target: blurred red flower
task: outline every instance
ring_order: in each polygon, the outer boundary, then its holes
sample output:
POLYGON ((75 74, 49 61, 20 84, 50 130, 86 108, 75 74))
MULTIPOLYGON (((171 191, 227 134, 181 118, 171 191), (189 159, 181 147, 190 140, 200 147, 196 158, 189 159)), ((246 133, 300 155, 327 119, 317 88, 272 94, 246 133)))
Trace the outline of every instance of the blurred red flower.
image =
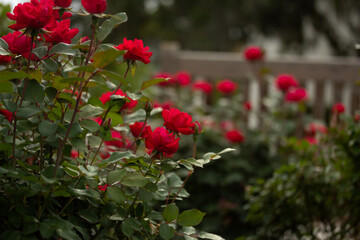
POLYGON ((243 103, 243 106, 246 111, 250 111, 252 109, 252 105, 250 101, 247 101, 243 103))
POLYGON ((289 90, 292 87, 298 87, 298 82, 293 76, 285 74, 280 74, 282 75, 278 75, 275 81, 275 84, 278 89, 285 92, 289 90))
POLYGON ((334 104, 332 109, 333 113, 341 114, 345 112, 345 106, 341 103, 338 103, 334 104))
POLYGON ((66 8, 70 6, 72 1, 73 0, 54 0, 54 4, 59 7, 66 8))
POLYGON ((237 129, 232 129, 234 130, 227 131, 225 134, 226 139, 230 142, 233 143, 240 143, 244 141, 245 139, 245 137, 241 131, 237 129))
POLYGON ((200 90, 207 94, 210 94, 212 91, 212 84, 204 80, 198 80, 193 83, 192 88, 195 90, 200 90))
POLYGON ((305 100, 307 97, 308 96, 306 90, 302 88, 292 88, 290 89, 289 89, 285 96, 285 100, 289 102, 299 102, 305 100))
POLYGON ((225 79, 221 81, 217 84, 217 88, 221 93, 226 94, 230 94, 234 92, 237 88, 237 87, 236 83, 235 83, 229 79, 225 79))
POLYGON ((13 113, 12 113, 9 111, 5 109, 0 109, 0 114, 5 116, 6 120, 7 119, 10 123, 13 117, 13 113))
POLYGON ((81 3, 83 7, 84 7, 86 11, 92 14, 98 14, 102 13, 106 10, 107 6, 107 4, 106 0, 81 0, 81 3))
POLYGON ((260 60, 262 59, 264 55, 263 51, 260 47, 256 46, 250 46, 246 48, 245 47, 244 54, 244 58, 249 61, 253 61, 260 60))
POLYGON ((132 100, 131 98, 127 97, 125 93, 121 90, 120 89, 115 92, 113 92, 109 91, 102 94, 100 98, 99 98, 101 102, 105 105, 105 103, 111 100, 110 96, 111 97, 112 95, 116 95, 125 96, 128 100, 129 98, 130 102, 126 102, 121 109, 121 110, 126 109, 130 109, 134 108, 137 104, 137 100, 132 100))
POLYGON ((191 81, 191 77, 189 73, 185 71, 180 71, 176 73, 174 77, 177 83, 181 86, 185 86, 189 85, 191 81))
POLYGON ((140 136, 140 131, 141 133, 141 138, 145 138, 148 134, 152 132, 151 127, 148 125, 146 123, 144 128, 144 122, 136 122, 133 124, 129 125, 130 129, 131 132, 134 137, 137 138, 140 136))

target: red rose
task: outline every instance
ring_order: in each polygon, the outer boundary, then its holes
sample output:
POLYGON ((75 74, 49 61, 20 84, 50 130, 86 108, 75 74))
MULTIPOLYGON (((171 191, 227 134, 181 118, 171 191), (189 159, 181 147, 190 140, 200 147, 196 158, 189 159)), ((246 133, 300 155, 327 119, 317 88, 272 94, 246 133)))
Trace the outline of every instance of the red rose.
POLYGON ((172 86, 176 85, 176 81, 172 76, 171 74, 167 73, 158 73, 153 77, 156 78, 162 78, 167 79, 169 80, 158 83, 159 86, 165 87, 172 86))
POLYGON ((333 113, 341 114, 345 112, 345 106, 341 103, 338 103, 334 104, 332 109, 333 113))
POLYGON ((8 64, 12 59, 12 57, 4 55, 0 55, 0 64, 8 64))
POLYGON ((190 74, 189 73, 184 71, 180 71, 175 74, 175 79, 177 83, 181 86, 186 86, 190 84, 191 80, 190 74))
POLYGON ((121 109, 130 109, 134 108, 137 104, 137 100, 133 100, 125 95, 122 90, 118 89, 115 93, 110 91, 103 93, 101 97, 99 98, 101 102, 105 105, 105 103, 112 99, 110 98, 112 95, 116 95, 125 96, 128 100, 129 98, 130 102, 126 102, 121 109))
POLYGON ((86 11, 92 14, 98 14, 102 13, 106 10, 107 6, 107 4, 106 0, 81 0, 81 4, 82 4, 86 11))
POLYGON ((112 140, 106 141, 104 141, 105 146, 112 146, 118 148, 122 148, 127 147, 127 146, 129 143, 129 141, 127 140, 124 141, 120 132, 113 130, 111 130, 111 132, 112 140))
POLYGON ((301 88, 292 88, 287 92, 285 96, 285 100, 289 102, 299 102, 305 100, 307 97, 307 93, 305 89, 301 88))
POLYGON ((53 45, 54 45, 61 42, 69 44, 71 43, 71 39, 77 35, 79 31, 80 30, 76 28, 70 29, 70 19, 69 19, 58 22, 56 27, 51 29, 46 29, 51 32, 49 33, 44 35, 46 41, 49 42, 53 43, 53 45))
POLYGON ((293 76, 285 74, 280 74, 275 81, 276 87, 280 90, 285 92, 289 90, 292 87, 298 87, 298 82, 293 76))
POLYGON ((82 37, 80 40, 80 44, 85 43, 83 42, 89 41, 89 37, 87 35, 86 37, 82 37))
POLYGON ((147 137, 145 139, 145 145, 149 150, 156 151, 156 150, 162 153, 169 154, 174 154, 178 149, 179 145, 179 141, 180 139, 175 137, 174 133, 169 133, 165 128, 159 127, 154 130, 154 131, 149 133, 147 137))
POLYGON ((236 90, 237 86, 234 82, 228 79, 225 79, 221 81, 217 84, 217 88, 221 93, 226 94, 230 94, 234 92, 236 90))
POLYGON ((9 47, 9 51, 14 54, 21 55, 23 55, 27 53, 27 55, 29 55, 31 46, 31 38, 26 36, 27 35, 21 35, 24 34, 20 31, 16 31, 12 33, 10 33, 2 37, 3 40, 7 43, 9 47))
POLYGON ((187 135, 193 134, 194 132, 195 124, 196 123, 192 122, 192 116, 185 112, 181 112, 181 111, 175 108, 173 108, 169 110, 163 110, 162 114, 164 121, 164 125, 168 130, 173 131, 187 135))
POLYGON ((162 103, 156 102, 154 102, 154 108, 160 107, 164 109, 170 110, 170 107, 171 109, 174 105, 171 101, 167 101, 162 103))
POLYGON ((53 15, 53 4, 52 0, 37 0, 31 0, 31 2, 27 2, 23 4, 20 3, 14 8, 13 13, 7 13, 7 17, 12 20, 16 21, 16 23, 8 27, 14 30, 19 30, 25 28, 37 29, 47 27, 53 27, 55 23, 55 19, 53 15))
POLYGON ((137 138, 140 136, 140 131, 141 133, 141 138, 144 138, 152 131, 150 126, 146 124, 145 127, 143 127, 144 123, 142 122, 135 122, 134 124, 130 125, 129 124, 130 130, 131 132, 134 137, 137 138), (142 133, 141 131, 142 129, 142 133))
POLYGON ((73 0, 54 0, 54 4, 59 7, 64 8, 66 8, 70 6, 72 1, 73 0))
POLYGON ((359 122, 360 120, 360 114, 356 113, 354 116, 354 120, 355 122, 359 122))
POLYGON ((245 138, 242 132, 239 130, 234 129, 234 130, 227 131, 225 134, 226 139, 232 143, 240 143, 244 141, 245 139, 245 138))
POLYGON ((106 191, 108 186, 107 184, 103 185, 99 185, 98 188, 100 191, 106 191))
POLYGON ((251 102, 247 101, 243 103, 243 106, 246 111, 250 111, 252 109, 252 105, 251 102))
POLYGON ((261 48, 257 46, 250 46, 246 48, 245 48, 244 52, 244 56, 246 60, 251 61, 261 60, 262 59, 264 54, 261 48))
POLYGON ((124 60, 129 61, 133 63, 137 60, 138 60, 146 64, 148 64, 153 53, 152 52, 148 52, 149 48, 148 46, 144 47, 143 42, 144 41, 136 39, 134 40, 128 40, 124 38, 122 43, 115 47, 116 49, 121 50, 127 50, 126 54, 124 56, 124 60))
POLYGON ((204 80, 198 80, 193 83, 192 87, 194 90, 198 90, 202 91, 207 94, 210 94, 212 91, 212 84, 204 80))
POLYGON ((6 120, 7 119, 10 123, 13 117, 13 113, 12 113, 9 111, 5 109, 0 109, 0 114, 5 116, 6 120))
POLYGON ((309 135, 314 136, 319 132, 320 133, 327 134, 327 127, 322 124, 318 123, 310 123, 307 128, 307 131, 309 135))
POLYGON ((78 151, 74 150, 71 150, 71 158, 75 159, 79 157, 78 151))
POLYGON ((316 138, 312 136, 308 136, 303 139, 308 142, 310 145, 314 145, 318 144, 318 142, 316 138))

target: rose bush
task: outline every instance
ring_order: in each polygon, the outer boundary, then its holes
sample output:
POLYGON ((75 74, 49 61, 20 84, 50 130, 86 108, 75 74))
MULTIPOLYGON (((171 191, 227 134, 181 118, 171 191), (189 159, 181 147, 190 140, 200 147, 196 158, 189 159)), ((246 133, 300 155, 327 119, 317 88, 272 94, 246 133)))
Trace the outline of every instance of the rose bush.
POLYGON ((128 72, 135 72, 137 62, 149 63, 152 54, 140 39, 128 40, 116 45, 101 43, 116 26, 128 20, 125 13, 110 15, 104 13, 108 3, 104 0, 82 0, 82 5, 88 13, 82 11, 81 15, 91 15, 91 36, 80 38, 79 42, 72 43, 79 30, 71 27, 71 19, 61 20, 72 15, 67 8, 72 1, 32 0, 18 5, 7 16, 16 22, 9 27, 17 31, 0 38, 0 55, 6 59, 0 67, 0 212, 0 239, 7 239, 171 239, 175 238, 190 239, 223 239, 219 236, 194 229, 202 220, 205 213, 193 208, 179 211, 178 202, 190 196, 184 187, 195 168, 201 168, 232 149, 204 154, 196 152, 196 143, 201 131, 190 115, 177 109, 169 109, 173 114, 160 123, 153 120, 163 109, 153 109, 153 103, 144 90, 167 79, 160 78, 127 82, 128 72), (184 143, 179 138, 185 133, 193 138, 193 152, 186 156, 177 149, 184 143), (126 71, 122 74, 113 70, 113 65, 125 67, 126 71), (180 179, 185 172, 184 180, 180 179))

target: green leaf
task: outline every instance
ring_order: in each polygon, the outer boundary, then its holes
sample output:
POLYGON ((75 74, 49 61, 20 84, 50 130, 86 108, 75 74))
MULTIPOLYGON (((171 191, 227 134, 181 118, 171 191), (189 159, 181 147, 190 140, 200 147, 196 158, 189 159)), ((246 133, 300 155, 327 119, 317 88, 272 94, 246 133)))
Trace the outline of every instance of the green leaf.
POLYGON ((129 114, 124 117, 124 121, 128 123, 131 122, 144 121, 146 114, 145 110, 143 109, 141 109, 131 114, 129 114))
POLYGON ((217 235, 210 233, 204 232, 200 232, 198 235, 198 237, 203 239, 218 240, 225 240, 225 239, 217 235))
POLYGON ((107 179, 107 184, 112 185, 113 183, 121 181, 121 180, 127 173, 128 172, 124 169, 122 169, 118 170, 112 171, 108 174, 107 179))
POLYGON ((19 72, 15 72, 1 71, 0 74, 0 82, 2 83, 8 81, 6 80, 18 79, 22 79, 30 76, 29 75, 29 74, 25 72, 21 71, 19 72))
POLYGON ((159 229, 160 237, 165 240, 169 240, 173 238, 175 234, 175 229, 170 226, 166 224, 161 224, 159 229))
POLYGON ((11 82, 7 81, 3 82, 1 82, 0 85, 0 93, 11 93, 13 90, 13 84, 11 82))
POLYGON ((146 81, 145 81, 142 83, 141 90, 143 90, 147 88, 162 82, 168 81, 168 79, 162 78, 157 78, 153 79, 150 80, 146 81))
POLYGON ((29 80, 27 84, 26 93, 25 91, 24 99, 28 101, 34 102, 42 102, 45 96, 45 91, 42 85, 40 85, 38 81, 34 80, 29 80))
POLYGON ((79 167, 78 165, 79 170, 87 176, 89 177, 93 177, 98 175, 98 171, 100 169, 96 166, 87 165, 89 166, 87 166, 87 170, 84 166, 80 165, 79 167))
POLYGON ((88 143, 91 148, 98 148, 102 143, 102 139, 100 137, 92 135, 93 136, 89 136, 88 139, 88 143))
POLYGON ((40 70, 35 70, 30 73, 30 78, 34 79, 40 83, 42 81, 43 77, 43 76, 40 70))
POLYGON ((68 228, 59 228, 57 229, 56 230, 56 231, 59 235, 61 237, 68 240, 81 240, 81 239, 76 233, 76 232, 68 228))
POLYGON ((70 71, 84 72, 88 72, 92 73, 94 72, 96 68, 92 65, 89 64, 89 65, 79 67, 77 66, 71 69, 68 70, 70 71))
POLYGON ((96 121, 88 119, 85 119, 80 122, 81 127, 82 127, 90 131, 91 132, 95 132, 99 130, 100 128, 100 126, 96 121))
POLYGON ((3 151, 7 152, 5 151, 11 151, 12 149, 12 144, 8 143, 0 143, 0 152, 5 152, 3 151))
POLYGON ((115 186, 110 186, 112 187, 107 187, 107 190, 106 190, 109 197, 111 199, 115 202, 120 204, 125 202, 126 198, 126 197, 123 191, 119 188, 115 186))
POLYGON ((9 48, 8 44, 7 43, 4 39, 0 38, 0 45, 3 49, 7 51, 9 48))
POLYGON ((165 208, 162 215, 163 215, 164 220, 168 223, 172 222, 172 221, 176 220, 179 214, 179 210, 175 203, 173 203, 169 205, 165 207, 165 208))
POLYGON ((80 125, 79 123, 74 123, 71 128, 69 135, 69 138, 72 138, 77 136, 83 132, 83 130, 80 125))
POLYGON ((78 211, 78 215, 90 223, 94 224, 99 222, 99 219, 97 215, 92 211, 86 209, 82 209, 78 211))
POLYGON ((49 50, 49 55, 58 54, 62 54, 72 56, 76 55, 77 51, 78 50, 71 48, 75 45, 73 44, 60 43, 52 47, 50 51, 49 50))
POLYGON ((95 67, 99 68, 103 68, 114 61, 115 61, 116 58, 125 54, 125 51, 120 51, 114 48, 110 48, 108 49, 100 52, 96 52, 93 57, 93 63, 95 67))
POLYGON ((103 113, 104 110, 102 108, 94 106, 90 104, 87 104, 87 105, 81 108, 79 113, 78 114, 80 118, 88 118, 92 117, 97 116, 103 113))
POLYGON ((142 175, 142 174, 134 172, 136 173, 131 173, 127 175, 122 178, 121 183, 123 185, 131 187, 144 187, 147 183, 148 180, 142 175))
POLYGON ((232 148, 227 148, 218 153, 218 155, 219 155, 230 152, 236 151, 236 149, 232 148))
POLYGON ((122 222, 121 227, 122 232, 128 237, 131 237, 134 231, 132 223, 129 219, 126 219, 126 220, 122 222))
POLYGON ((59 67, 57 63, 51 59, 47 58, 43 60, 42 61, 46 69, 50 72, 57 72, 58 68, 59 67))
POLYGON ((127 159, 132 158, 137 156, 130 151, 127 151, 123 152, 114 152, 110 157, 100 163, 102 164, 100 165, 105 164, 110 164, 118 162, 124 159, 127 159))
POLYGON ((57 128, 57 124, 49 121, 47 120, 42 120, 38 126, 39 133, 43 136, 49 136, 56 133, 57 128))
POLYGON ((98 199, 100 198, 100 194, 96 191, 92 189, 77 189, 69 187, 68 188, 68 192, 73 195, 76 196, 86 196, 92 198, 98 199))
POLYGON ((177 223, 183 226, 195 226, 199 224, 202 220, 206 213, 204 213, 199 210, 195 209, 190 209, 192 210, 187 210, 183 212, 179 215, 177 219, 177 223))
POLYGON ((126 84, 126 82, 124 78, 122 77, 124 76, 122 76, 117 73, 109 71, 103 70, 100 73, 100 74, 109 78, 120 82, 124 84, 126 84))
POLYGON ((64 168, 65 172, 71 176, 76 177, 80 175, 80 171, 77 166, 69 163, 65 161, 62 164, 62 165, 64 168))
POLYGON ((97 34, 97 39, 100 41, 102 41, 111 33, 112 29, 118 25, 127 21, 127 17, 126 13, 122 12, 112 16, 112 18, 106 20, 99 28, 97 34))
POLYGON ((31 107, 32 106, 28 107, 23 107, 19 108, 17 112, 16 111, 16 116, 20 118, 28 118, 37 114, 42 111, 41 110, 41 109, 35 107, 31 107))
POLYGON ((110 118, 111 120, 111 127, 114 127, 120 124, 123 124, 123 119, 121 115, 117 113, 113 112, 109 112, 107 116, 107 118, 110 118))
POLYGON ((34 55, 36 55, 39 59, 43 59, 47 54, 48 50, 48 47, 46 46, 42 46, 38 47, 34 49, 32 50, 34 51, 32 51, 34 55))
POLYGON ((180 162, 190 163, 191 164, 195 166, 203 168, 203 164, 202 163, 197 161, 196 159, 192 158, 189 158, 185 159, 181 159, 180 162))
POLYGON ((69 141, 71 141, 72 148, 75 149, 83 151, 87 151, 88 149, 83 138, 79 137, 75 137, 77 138, 73 138, 69 141))
POLYGON ((47 219, 44 220, 46 221, 41 222, 39 228, 41 236, 46 239, 51 238, 51 237, 55 232, 55 228, 54 228, 52 223, 51 220, 47 219))

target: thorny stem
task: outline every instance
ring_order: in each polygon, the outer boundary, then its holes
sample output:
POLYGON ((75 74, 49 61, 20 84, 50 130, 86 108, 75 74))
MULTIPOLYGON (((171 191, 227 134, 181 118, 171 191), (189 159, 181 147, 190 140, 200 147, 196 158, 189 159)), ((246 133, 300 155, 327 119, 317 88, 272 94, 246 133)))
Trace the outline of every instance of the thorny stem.
MULTIPOLYGON (((74 111, 65 135, 63 139, 60 142, 57 153, 55 167, 54 171, 53 176, 56 177, 62 156, 63 149, 65 145, 69 135, 77 113, 81 99, 83 91, 86 87, 87 84, 93 76, 97 74, 97 70, 88 78, 83 87, 83 83, 82 81, 79 85, 79 92, 74 109, 74 111)), ((96 26, 94 23, 92 26, 92 33, 90 45, 88 54, 86 58, 85 65, 85 67, 88 63, 90 59, 92 46, 95 39, 96 26)), ((83 78, 85 74, 85 70, 82 75, 83 78)))
POLYGON ((184 188, 185 184, 188 180, 191 175, 192 175, 193 171, 192 170, 190 171, 189 172, 187 176, 183 182, 181 186, 176 194, 170 204, 174 203, 181 190, 184 188))

